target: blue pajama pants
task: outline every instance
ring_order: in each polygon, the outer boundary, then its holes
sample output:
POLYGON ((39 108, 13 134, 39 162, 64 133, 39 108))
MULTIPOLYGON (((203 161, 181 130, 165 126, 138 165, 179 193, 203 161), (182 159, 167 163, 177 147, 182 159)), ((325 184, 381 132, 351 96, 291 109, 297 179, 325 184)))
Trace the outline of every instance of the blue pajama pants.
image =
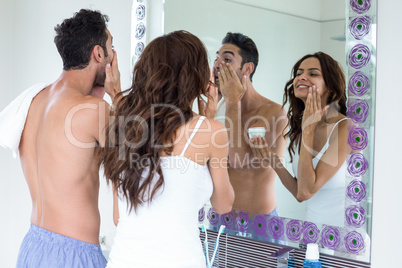
POLYGON ((106 267, 106 260, 102 253, 100 246, 74 239, 58 234, 49 231, 32 224, 21 245, 16 266, 18 268, 102 268, 106 267))

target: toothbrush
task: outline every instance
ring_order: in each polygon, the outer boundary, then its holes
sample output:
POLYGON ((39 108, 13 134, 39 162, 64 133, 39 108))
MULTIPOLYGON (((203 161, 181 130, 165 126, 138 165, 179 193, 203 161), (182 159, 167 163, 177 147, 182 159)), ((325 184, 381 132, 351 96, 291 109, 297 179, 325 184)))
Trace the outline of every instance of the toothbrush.
POLYGON ((207 236, 207 232, 204 225, 202 223, 201 228, 204 233, 205 233, 205 237, 204 244, 206 253, 207 267, 210 268, 211 266, 209 257, 208 248, 207 236))
POLYGON ((212 267, 214 261, 219 245, 219 240, 220 236, 225 230, 225 226, 223 225, 221 225, 219 231, 216 241, 216 242, 212 258, 211 262, 211 266, 209 267, 212 267))

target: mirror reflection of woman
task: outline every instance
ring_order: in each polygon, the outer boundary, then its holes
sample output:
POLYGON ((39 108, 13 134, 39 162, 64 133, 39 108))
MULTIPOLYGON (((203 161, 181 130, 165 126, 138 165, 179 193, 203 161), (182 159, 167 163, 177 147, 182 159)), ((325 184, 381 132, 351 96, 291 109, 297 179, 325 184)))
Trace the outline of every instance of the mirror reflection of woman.
POLYGON ((284 105, 289 101, 288 117, 289 121, 289 129, 285 134, 290 139, 289 152, 295 177, 290 174, 282 164, 278 156, 271 152, 264 138, 254 136, 250 141, 254 155, 262 161, 267 161, 275 170, 284 186, 288 189, 299 202, 306 202, 306 210, 305 221, 338 226, 344 226, 346 159, 351 150, 348 144, 348 126, 346 102, 345 79, 343 71, 338 63, 330 56, 322 52, 303 56, 294 66, 291 79, 286 83, 284 97, 284 105))
POLYGON ((123 95, 119 93, 112 115, 116 118, 109 123, 105 148, 103 153, 105 176, 114 185, 114 219, 117 226, 115 239, 109 256, 108 267, 205 267, 206 263, 199 237, 198 212, 209 199, 215 211, 222 214, 231 211, 234 198, 234 194, 227 170, 228 136, 224 125, 217 121, 200 116, 192 111, 192 104, 200 95, 208 92, 215 100, 218 94, 216 88, 209 86, 210 73, 206 49, 197 37, 185 31, 178 31, 156 38, 146 46, 134 68, 132 86, 123 95))

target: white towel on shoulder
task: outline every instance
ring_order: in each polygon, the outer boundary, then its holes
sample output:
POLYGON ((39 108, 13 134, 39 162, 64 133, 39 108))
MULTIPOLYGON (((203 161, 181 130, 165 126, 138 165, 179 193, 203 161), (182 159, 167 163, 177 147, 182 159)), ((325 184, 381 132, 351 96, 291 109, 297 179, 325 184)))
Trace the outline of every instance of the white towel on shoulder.
POLYGON ((33 86, 27 89, 23 92, 7 106, 4 110, 0 112, 0 146, 11 149, 13 153, 13 157, 15 158, 18 156, 18 152, 21 136, 25 125, 26 119, 31 103, 33 99, 38 93, 49 85, 49 83, 41 83, 33 86))

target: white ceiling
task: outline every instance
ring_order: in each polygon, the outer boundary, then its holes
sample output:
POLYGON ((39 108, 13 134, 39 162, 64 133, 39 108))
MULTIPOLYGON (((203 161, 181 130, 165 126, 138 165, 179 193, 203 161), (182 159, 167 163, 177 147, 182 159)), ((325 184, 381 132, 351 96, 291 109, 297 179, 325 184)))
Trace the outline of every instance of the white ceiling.
POLYGON ((324 21, 341 19, 345 19, 345 0, 225 0, 225 1, 263 8, 269 10, 289 14, 296 16, 310 19, 318 21, 324 21))

